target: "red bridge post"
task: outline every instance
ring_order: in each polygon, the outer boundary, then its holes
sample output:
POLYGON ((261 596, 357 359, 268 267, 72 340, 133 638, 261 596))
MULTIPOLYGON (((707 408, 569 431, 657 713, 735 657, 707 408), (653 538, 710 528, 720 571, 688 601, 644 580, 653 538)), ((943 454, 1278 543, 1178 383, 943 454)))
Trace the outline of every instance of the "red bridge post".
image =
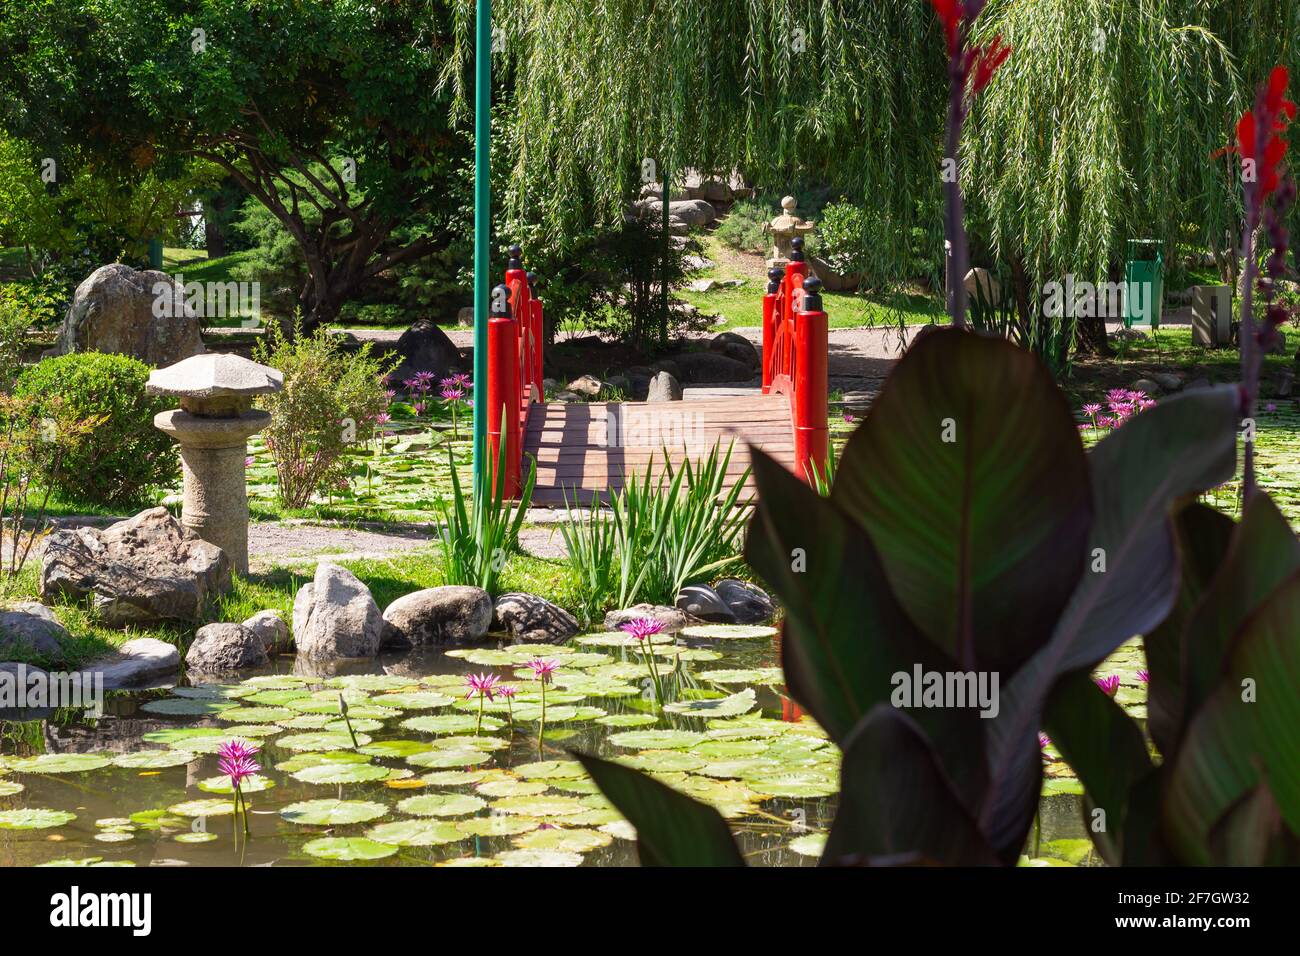
POLYGON ((518 323, 511 316, 508 285, 502 284, 492 290, 488 331, 487 434, 488 446, 487 451, 494 495, 500 486, 504 498, 516 497, 519 489, 520 467, 519 424, 520 402, 518 323), (502 459, 504 442, 504 474, 498 474, 498 467, 502 459))
MULTIPOLYGON (((811 484, 815 474, 825 474, 828 449, 827 366, 828 346, 828 322, 826 313, 822 309, 821 282, 814 276, 802 280, 802 292, 795 316, 794 423, 796 473, 811 484)), ((799 262, 803 269, 806 275, 807 264, 799 262)))
POLYGON ((775 373, 776 311, 776 304, 781 295, 781 286, 784 273, 779 267, 774 267, 768 271, 768 283, 762 306, 762 394, 768 394, 775 373))

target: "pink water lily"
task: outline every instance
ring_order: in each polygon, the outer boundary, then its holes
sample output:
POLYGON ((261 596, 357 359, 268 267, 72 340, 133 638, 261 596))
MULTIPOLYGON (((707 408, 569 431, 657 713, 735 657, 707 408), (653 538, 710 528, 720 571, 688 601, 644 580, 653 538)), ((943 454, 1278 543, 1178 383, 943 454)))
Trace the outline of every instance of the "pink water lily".
POLYGON ((533 672, 535 678, 539 680, 545 685, 551 682, 551 675, 559 666, 559 662, 552 659, 535 658, 526 664, 533 672))
POLYGON ((476 694, 481 697, 493 699, 500 683, 500 678, 494 674, 482 673, 467 675, 466 680, 467 691, 464 698, 468 700, 476 694))
POLYGON ((1146 669, 1141 669, 1137 671, 1137 678, 1141 683, 1145 684, 1149 683, 1149 671, 1146 669))
POLYGON ((1109 697, 1115 697, 1120 685, 1120 677, 1116 674, 1111 674, 1104 677, 1094 679, 1098 687, 1109 697))
POLYGON ((237 818, 243 805, 243 822, 245 837, 249 832, 247 813, 247 804, 242 792, 242 782, 255 774, 261 769, 257 762, 253 759, 259 748, 245 740, 233 739, 219 746, 218 751, 220 772, 229 778, 231 787, 234 793, 235 811, 237 818))
POLYGON ((628 621, 619 626, 621 630, 631 635, 639 641, 644 642, 653 635, 661 633, 664 627, 663 623, 653 618, 637 618, 628 621))

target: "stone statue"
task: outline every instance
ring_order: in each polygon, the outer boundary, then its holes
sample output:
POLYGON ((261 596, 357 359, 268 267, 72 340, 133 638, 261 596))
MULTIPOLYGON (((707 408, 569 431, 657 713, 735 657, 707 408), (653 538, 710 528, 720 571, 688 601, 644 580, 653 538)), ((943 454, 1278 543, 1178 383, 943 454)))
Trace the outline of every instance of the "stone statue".
POLYGON ((769 269, 776 267, 782 268, 790 261, 793 239, 812 231, 815 227, 814 222, 801 220, 795 213, 797 202, 793 196, 785 196, 781 202, 783 213, 774 218, 767 226, 773 237, 773 247, 767 265, 769 269))

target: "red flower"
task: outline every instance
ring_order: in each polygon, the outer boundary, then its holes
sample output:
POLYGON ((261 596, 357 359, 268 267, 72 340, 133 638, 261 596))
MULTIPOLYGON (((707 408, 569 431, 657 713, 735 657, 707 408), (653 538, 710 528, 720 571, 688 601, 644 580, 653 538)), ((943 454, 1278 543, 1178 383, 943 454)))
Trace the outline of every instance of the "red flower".
POLYGON ((1267 86, 1261 95, 1263 115, 1263 123, 1258 122, 1254 110, 1245 111, 1238 122, 1236 130, 1237 149, 1244 163, 1249 159, 1255 166, 1255 175, 1260 187, 1260 199, 1265 199, 1276 190, 1280 182, 1279 167, 1288 147, 1279 134, 1285 130, 1287 122, 1296 117, 1296 104, 1285 98, 1289 77, 1286 67, 1275 66, 1270 75, 1267 86), (1263 145, 1257 142, 1260 125, 1265 126, 1263 145))
POLYGON ((959 26, 963 13, 962 5, 960 0, 930 0, 944 27, 950 53, 957 48, 959 26))
POLYGON ((1000 35, 995 35, 992 41, 985 46, 977 47, 973 50, 972 61, 974 76, 971 87, 972 96, 976 96, 988 85, 997 69, 1005 62, 1012 49, 1003 43, 1000 35))

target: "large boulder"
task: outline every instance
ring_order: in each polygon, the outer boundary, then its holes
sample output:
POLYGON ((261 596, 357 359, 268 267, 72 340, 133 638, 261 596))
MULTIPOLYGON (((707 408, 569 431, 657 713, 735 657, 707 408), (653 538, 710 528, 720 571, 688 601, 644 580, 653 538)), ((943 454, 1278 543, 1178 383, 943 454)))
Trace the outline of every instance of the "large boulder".
POLYGON ((710 351, 726 356, 744 364, 753 371, 757 371, 761 365, 759 353, 754 344, 747 338, 737 333, 731 332, 722 332, 713 338, 709 344, 710 351))
POLYGON ((0 611, 0 657, 6 657, 15 652, 38 656, 50 662, 56 662, 62 659, 64 642, 71 637, 49 608, 37 602, 24 602, 0 611))
POLYGON ((728 624, 735 623, 735 615, 714 589, 706 585, 688 585, 680 591, 676 600, 676 607, 691 616, 711 623, 721 623, 728 624))
POLYGON ((497 598, 494 608, 494 624, 496 628, 508 631, 515 643, 561 643, 578 632, 579 624, 574 616, 562 608, 538 596, 519 592, 509 592, 497 598))
POLYGON ((102 529, 87 527, 58 530, 49 536, 41 567, 40 586, 43 598, 65 597, 77 601, 89 599, 98 618, 109 626, 154 624, 169 621, 192 622, 199 619, 209 599, 231 588, 231 560, 219 547, 201 539, 160 506, 102 529))
POLYGON ((691 618, 683 611, 676 607, 640 603, 627 608, 608 611, 604 619, 604 627, 611 631, 620 629, 622 625, 636 619, 653 619, 662 625, 662 633, 675 634, 691 623, 691 618))
POLYGON ((113 653, 89 665, 86 671, 101 678, 104 690, 111 690, 174 682, 180 663, 179 650, 173 645, 154 638, 138 638, 123 644, 113 653))
POLYGON ((167 274, 159 271, 139 271, 118 262, 97 269, 79 285, 61 326, 54 354, 93 351, 125 354, 157 367, 170 365, 204 351, 201 335, 201 322, 196 310, 186 302, 184 287, 167 274))
POLYGON ((418 319, 400 336, 394 348, 401 362, 389 378, 393 381, 400 382, 411 379, 418 372, 430 372, 441 378, 447 375, 460 364, 460 354, 458 348, 438 325, 427 319, 418 319))
POLYGON ((754 371, 750 365, 718 352, 686 352, 674 356, 674 360, 681 372, 680 381, 690 384, 703 384, 737 382, 745 382, 753 377, 754 371))
POLYGON ((338 658, 363 658, 375 656, 380 648, 384 625, 383 617, 368 588, 351 572, 335 564, 322 561, 317 567, 314 580, 301 588, 296 597, 293 612, 293 634, 299 657, 311 660, 332 660, 338 658))
POLYGON ((752 583, 736 579, 724 579, 714 584, 714 590, 730 610, 736 623, 744 625, 763 624, 772 620, 776 613, 776 607, 770 596, 762 589, 752 583))
POLYGON ((411 646, 475 643, 487 636, 493 616, 493 602, 487 591, 473 586, 447 585, 417 591, 399 598, 390 604, 383 614, 385 624, 384 645, 411 646))
POLYGON ((267 651, 262 638, 251 629, 236 623, 213 623, 199 629, 186 655, 187 669, 191 672, 206 674, 222 674, 246 668, 262 666, 268 662, 267 651))

